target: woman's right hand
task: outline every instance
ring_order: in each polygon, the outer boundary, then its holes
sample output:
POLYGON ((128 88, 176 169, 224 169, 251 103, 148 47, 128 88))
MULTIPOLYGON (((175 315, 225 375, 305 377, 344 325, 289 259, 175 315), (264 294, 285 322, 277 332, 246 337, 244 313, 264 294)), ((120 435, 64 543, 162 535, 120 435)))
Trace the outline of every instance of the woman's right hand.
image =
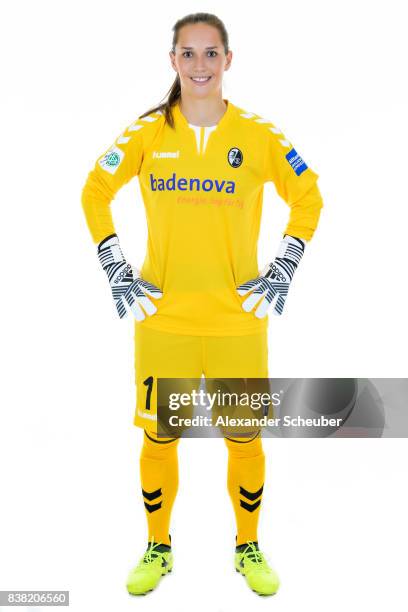
POLYGON ((150 316, 154 314, 157 310, 155 304, 150 300, 148 296, 158 299, 163 295, 159 288, 145 280, 141 278, 139 270, 126 262, 121 251, 117 235, 115 234, 104 239, 98 246, 98 256, 105 272, 107 274, 116 308, 120 318, 124 318, 127 314, 126 304, 138 322, 145 319, 145 312, 150 316))

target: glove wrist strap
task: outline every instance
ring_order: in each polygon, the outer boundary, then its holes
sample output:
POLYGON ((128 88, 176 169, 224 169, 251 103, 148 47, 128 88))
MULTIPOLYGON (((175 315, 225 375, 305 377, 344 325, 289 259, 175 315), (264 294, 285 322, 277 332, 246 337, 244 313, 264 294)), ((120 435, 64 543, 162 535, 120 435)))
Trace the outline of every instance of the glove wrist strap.
POLYGON ((270 278, 284 280, 286 274, 287 279, 291 280, 302 257, 305 249, 306 241, 289 235, 285 235, 281 242, 274 261, 268 264, 261 273, 261 275, 270 278))
POLYGON ((112 234, 100 242, 98 246, 98 250, 97 254, 103 269, 105 269, 111 265, 117 263, 121 263, 126 261, 121 250, 118 237, 116 234, 112 234))
POLYGON ((289 235, 285 235, 279 247, 278 252, 276 256, 277 259, 286 259, 292 262, 297 266, 304 253, 306 242, 305 240, 295 237, 289 235))

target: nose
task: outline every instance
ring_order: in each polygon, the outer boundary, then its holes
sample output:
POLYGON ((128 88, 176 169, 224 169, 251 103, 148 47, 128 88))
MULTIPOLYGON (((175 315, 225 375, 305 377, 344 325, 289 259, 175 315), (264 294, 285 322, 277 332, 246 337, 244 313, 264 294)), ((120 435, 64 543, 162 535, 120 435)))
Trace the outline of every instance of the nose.
POLYGON ((206 58, 204 57, 200 57, 200 56, 196 58, 194 65, 194 69, 196 74, 201 72, 205 72, 206 70, 206 58))

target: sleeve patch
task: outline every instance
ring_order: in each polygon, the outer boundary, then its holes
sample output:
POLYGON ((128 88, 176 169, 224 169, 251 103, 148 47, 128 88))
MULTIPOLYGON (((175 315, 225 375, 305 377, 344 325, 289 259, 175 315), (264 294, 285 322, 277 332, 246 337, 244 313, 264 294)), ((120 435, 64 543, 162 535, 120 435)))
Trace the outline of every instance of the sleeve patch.
POLYGON ((102 158, 98 160, 99 165, 106 171, 113 175, 116 171, 121 163, 124 157, 124 152, 120 149, 114 145, 106 152, 102 158))
POLYGON ((308 167, 300 155, 296 151, 293 147, 286 156, 285 156, 287 160, 296 174, 298 176, 302 174, 308 167))

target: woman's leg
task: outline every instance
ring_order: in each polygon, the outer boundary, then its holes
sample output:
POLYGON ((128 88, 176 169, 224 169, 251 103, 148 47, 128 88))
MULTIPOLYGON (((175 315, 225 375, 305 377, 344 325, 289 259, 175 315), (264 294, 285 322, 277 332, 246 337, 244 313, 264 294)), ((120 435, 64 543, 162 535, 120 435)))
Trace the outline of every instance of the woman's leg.
POLYGON ((228 465, 227 482, 228 490, 233 506, 236 519, 237 530, 236 537, 236 547, 251 541, 258 542, 257 530, 265 475, 265 458, 259 431, 254 437, 249 439, 241 438, 224 438, 228 451, 228 465))
POLYGON ((177 451, 179 438, 158 438, 154 432, 145 430, 143 444, 140 459, 140 471, 142 491, 148 526, 148 541, 170 545, 169 529, 171 512, 178 488, 178 456, 177 451))
POLYGON ((128 576, 127 587, 130 594, 143 594, 155 588, 162 576, 173 568, 173 555, 171 549, 171 538, 169 532, 171 513, 178 487, 178 457, 177 452, 179 440, 179 432, 174 433, 166 425, 165 418, 168 412, 168 401, 161 400, 161 390, 160 379, 177 379, 178 390, 183 391, 199 388, 202 371, 202 343, 200 337, 168 333, 145 327, 142 322, 135 322, 135 347, 136 407, 134 424, 144 429, 142 450, 140 457, 140 472, 142 495, 147 521, 149 546, 141 559, 128 576))
MULTIPOLYGON (((228 451, 228 466, 227 481, 228 491, 232 501, 237 524, 237 546, 250 541, 257 541, 257 530, 265 473, 265 458, 259 431, 240 432, 242 436, 228 434, 225 427, 223 432, 228 451)), ((268 344, 267 329, 252 335, 216 337, 205 338, 204 371, 206 378, 231 378, 231 390, 239 392, 240 388, 238 382, 233 385, 233 379, 268 378, 268 344)), ((213 392, 219 387, 216 380, 214 385, 206 380, 207 390, 213 392)), ((231 416, 235 409, 222 408, 217 411, 231 416)), ((259 386, 258 391, 263 387, 259 386)))
POLYGON ((260 432, 249 440, 224 437, 229 452, 228 473, 228 490, 231 497, 236 517, 237 529, 235 556, 235 569, 243 575, 251 589, 261 595, 272 595, 279 589, 279 578, 276 572, 270 567, 258 545, 257 529, 265 472, 265 459, 262 447, 260 432))

